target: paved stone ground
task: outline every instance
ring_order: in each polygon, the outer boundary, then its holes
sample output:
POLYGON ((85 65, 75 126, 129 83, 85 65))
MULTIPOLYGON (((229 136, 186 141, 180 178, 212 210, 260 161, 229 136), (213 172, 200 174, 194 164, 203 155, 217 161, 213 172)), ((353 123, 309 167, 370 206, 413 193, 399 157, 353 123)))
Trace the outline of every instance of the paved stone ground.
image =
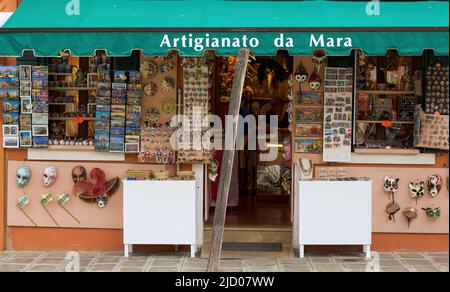
MULTIPOLYGON (((373 259, 366 260, 363 254, 354 253, 332 254, 308 254, 305 259, 293 258, 264 258, 260 257, 228 258, 221 261, 220 271, 228 272, 363 272, 372 269, 376 271, 393 272, 449 272, 449 253, 407 252, 396 252, 394 253, 373 253, 373 259)), ((207 264, 207 259, 199 258, 190 258, 187 253, 167 253, 135 254, 126 260, 121 252, 80 252, 75 254, 75 258, 79 258, 79 271, 86 272, 204 272, 207 264)), ((68 252, 51 252, 25 251, 17 252, 5 251, 0 253, 0 272, 56 272, 73 271, 74 256, 66 258, 68 252)))

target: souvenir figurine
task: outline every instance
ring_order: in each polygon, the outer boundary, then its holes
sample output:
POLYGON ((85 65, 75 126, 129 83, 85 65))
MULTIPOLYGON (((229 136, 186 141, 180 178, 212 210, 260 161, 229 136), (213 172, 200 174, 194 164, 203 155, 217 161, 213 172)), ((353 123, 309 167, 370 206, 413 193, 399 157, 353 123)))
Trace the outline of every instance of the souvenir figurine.
POLYGON ((411 207, 407 207, 402 211, 403 215, 407 218, 408 228, 410 225, 412 220, 416 218, 417 218, 418 214, 416 209, 411 207))
POLYGON ((409 183, 410 193, 411 197, 416 199, 416 203, 417 203, 417 199, 420 198, 424 195, 424 188, 425 184, 422 180, 422 182, 416 183, 411 182, 409 183))
POLYGON ((57 175, 58 175, 57 168, 53 166, 49 166, 44 169, 43 178, 43 182, 45 187, 49 187, 53 185, 56 181, 57 175))
POLYGON ((23 165, 19 167, 16 173, 16 181, 19 188, 23 188, 29 184, 31 177, 31 169, 27 166, 23 165))
POLYGON ((436 197, 439 193, 441 189, 442 185, 442 179, 440 175, 435 173, 428 177, 427 183, 428 191, 431 197, 436 197))
POLYGON ((295 79, 299 84, 306 82, 308 78, 308 73, 306 69, 303 65, 304 64, 300 63, 296 70, 295 75, 295 79))

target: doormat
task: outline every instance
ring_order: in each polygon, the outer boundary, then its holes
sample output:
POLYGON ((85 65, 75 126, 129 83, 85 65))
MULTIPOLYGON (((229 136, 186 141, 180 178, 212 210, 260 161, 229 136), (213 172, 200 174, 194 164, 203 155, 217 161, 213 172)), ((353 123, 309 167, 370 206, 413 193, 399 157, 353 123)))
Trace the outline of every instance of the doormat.
POLYGON ((283 251, 283 248, 282 243, 228 243, 224 242, 222 246, 222 250, 227 251, 258 251, 267 252, 265 251, 274 252, 279 252, 283 251))

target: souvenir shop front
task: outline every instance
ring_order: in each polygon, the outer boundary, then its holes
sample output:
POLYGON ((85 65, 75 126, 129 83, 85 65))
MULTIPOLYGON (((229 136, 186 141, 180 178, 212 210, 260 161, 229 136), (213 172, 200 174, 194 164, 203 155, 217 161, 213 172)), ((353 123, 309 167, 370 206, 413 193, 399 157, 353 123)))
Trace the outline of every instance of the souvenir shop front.
MULTIPOLYGON (((270 126, 270 116, 279 116, 275 139, 261 147, 236 151, 225 226, 289 230, 290 245, 297 248, 307 244, 363 244, 377 250, 448 250, 449 209, 448 184, 449 114, 448 3, 428 1, 383 4, 383 14, 376 16, 365 15, 366 2, 300 1, 196 1, 169 7, 162 2, 95 0, 80 6, 59 1, 25 1, 0 29, 0 92, 2 104, 2 129, 0 210, 0 249, 101 250, 118 250, 133 244, 151 244, 159 250, 162 244, 201 246, 208 242, 220 183, 223 151, 198 149, 189 141, 186 148, 173 149, 170 138, 180 131, 179 124, 170 122, 177 115, 184 115, 202 137, 210 134, 212 124, 200 120, 211 114, 219 116, 224 126, 232 95, 233 79, 239 63, 236 57, 240 49, 248 49, 250 53, 239 114, 270 126), (278 154, 270 161, 261 160, 260 155, 275 148, 278 154), (317 14, 318 10, 328 14, 326 21, 317 14)), ((249 123, 242 126, 245 143, 249 145, 256 129, 249 123)))

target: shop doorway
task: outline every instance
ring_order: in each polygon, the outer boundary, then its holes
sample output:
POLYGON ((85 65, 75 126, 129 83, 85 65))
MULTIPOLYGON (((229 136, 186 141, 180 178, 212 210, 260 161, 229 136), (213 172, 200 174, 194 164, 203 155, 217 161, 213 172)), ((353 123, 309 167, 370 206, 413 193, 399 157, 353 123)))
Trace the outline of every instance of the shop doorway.
MULTIPOLYGON (((290 148, 291 139, 291 134, 289 130, 291 119, 287 110, 289 87, 288 79, 292 72, 292 59, 284 52, 280 52, 274 57, 262 57, 252 58, 247 70, 244 92, 241 105, 240 113, 244 118, 249 115, 253 115, 258 122, 258 116, 265 116, 268 128, 270 115, 278 115, 278 125, 276 129, 278 136, 276 143, 271 143, 270 147, 276 148, 278 154, 273 161, 263 161, 260 156, 261 150, 236 150, 226 218, 225 227, 288 228, 292 227, 291 218, 291 164, 289 160, 290 153, 286 153, 290 148)), ((216 96, 214 100, 215 113, 223 118, 227 114, 235 64, 235 58, 216 58, 216 96)), ((221 162, 223 151, 216 151, 214 155, 214 164, 208 167, 208 205, 206 226, 212 226, 220 176, 221 162)), ((252 136, 250 132, 255 130, 244 124, 245 139, 252 136)))

